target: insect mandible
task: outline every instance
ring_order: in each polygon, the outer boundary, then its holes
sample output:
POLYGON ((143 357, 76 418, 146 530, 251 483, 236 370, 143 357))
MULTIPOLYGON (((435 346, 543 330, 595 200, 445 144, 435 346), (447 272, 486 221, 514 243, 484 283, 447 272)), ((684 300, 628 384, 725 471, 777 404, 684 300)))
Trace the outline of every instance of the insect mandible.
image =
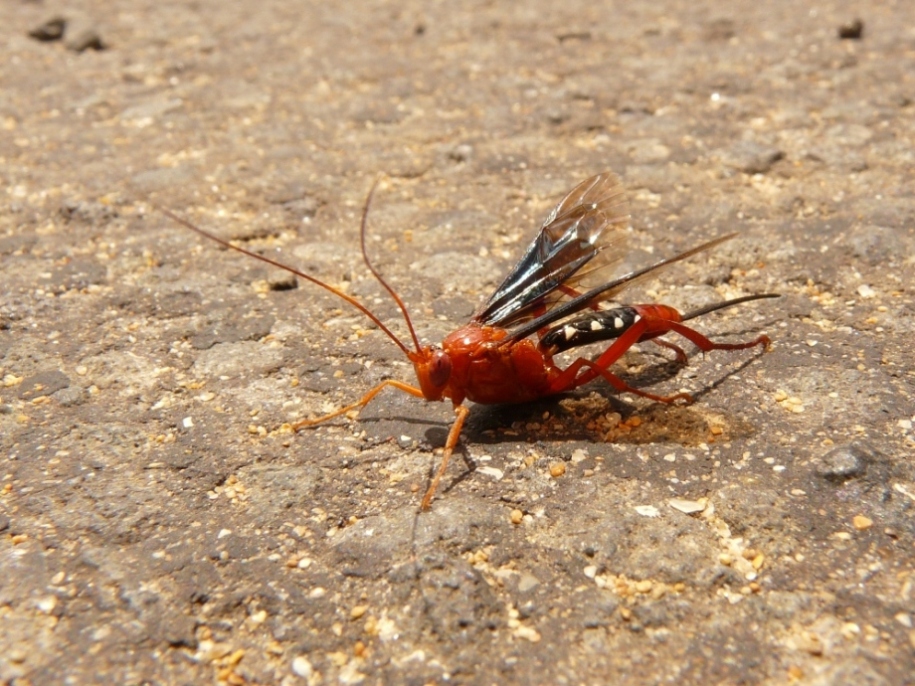
POLYGON ((391 296, 403 314, 413 347, 407 345, 368 308, 352 296, 304 272, 229 242, 164 209, 166 216, 216 243, 287 271, 329 291, 363 313, 400 348, 413 365, 418 385, 385 379, 355 402, 321 417, 296 421, 293 430, 314 426, 365 406, 384 389, 392 388, 429 401, 451 400, 455 415, 444 446, 442 460, 422 500, 421 509, 429 508, 469 413, 465 400, 483 404, 523 403, 573 390, 600 377, 620 392, 633 393, 662 403, 693 402, 689 393, 660 396, 632 387, 608 370, 634 344, 651 340, 674 351, 681 364, 688 361, 683 349, 658 337, 673 331, 704 351, 769 348, 770 340, 765 334, 745 343, 717 343, 682 322, 719 309, 762 298, 779 297, 775 294, 750 295, 717 303, 683 314, 671 307, 657 304, 607 306, 627 287, 667 266, 715 246, 737 235, 732 233, 604 283, 608 269, 621 261, 625 253, 623 243, 628 217, 622 191, 616 176, 607 171, 587 179, 570 191, 547 216, 538 234, 513 269, 467 324, 447 336, 439 346, 421 345, 405 303, 374 266, 366 251, 367 216, 379 181, 373 185, 365 201, 361 221, 361 251, 366 266, 391 296), (583 345, 612 340, 608 347, 594 359, 579 356, 563 369, 554 359, 554 355, 583 345))

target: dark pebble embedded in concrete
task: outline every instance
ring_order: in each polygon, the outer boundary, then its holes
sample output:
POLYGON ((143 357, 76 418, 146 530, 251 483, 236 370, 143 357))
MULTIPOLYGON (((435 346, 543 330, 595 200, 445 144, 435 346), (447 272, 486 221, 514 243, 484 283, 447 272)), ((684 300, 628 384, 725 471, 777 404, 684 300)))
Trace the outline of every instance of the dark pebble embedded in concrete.
POLYGON ((472 158, 474 150, 472 146, 468 144, 458 144, 448 153, 448 157, 453 161, 458 162, 467 162, 472 158))
POLYGON ((266 282, 271 291, 279 291, 292 290, 298 288, 298 283, 296 275, 286 270, 275 268, 268 271, 266 282))
POLYGON ((44 22, 35 28, 29 31, 29 36, 39 41, 48 42, 60 40, 63 37, 66 26, 66 20, 62 17, 54 17, 44 22))
POLYGON ((839 38, 847 40, 857 40, 863 37, 864 22, 859 19, 854 19, 854 20, 841 25, 838 30, 838 34, 839 38))
POLYGON ((771 146, 749 141, 740 141, 723 152, 721 159, 725 165, 749 174, 766 173, 772 166, 776 162, 784 157, 784 152, 771 146))
POLYGON ((83 52, 90 49, 99 51, 105 49, 105 45, 99 33, 94 28, 86 28, 75 33, 72 37, 68 37, 65 41, 66 47, 75 52, 83 52))
POLYGON ((61 406, 68 407, 76 406, 84 403, 87 397, 85 390, 80 387, 68 387, 53 393, 53 397, 61 406))
POLYGON ((864 474, 866 470, 866 463, 869 457, 869 453, 856 443, 837 447, 832 450, 823 457, 823 462, 817 469, 817 473, 822 477, 831 481, 844 481, 864 474))

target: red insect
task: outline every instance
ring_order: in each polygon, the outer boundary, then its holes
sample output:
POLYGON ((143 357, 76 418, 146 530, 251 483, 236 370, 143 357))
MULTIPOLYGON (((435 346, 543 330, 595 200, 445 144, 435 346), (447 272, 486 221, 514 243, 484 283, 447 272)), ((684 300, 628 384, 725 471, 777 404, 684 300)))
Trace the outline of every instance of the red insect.
POLYGON ((313 426, 363 407, 388 386, 430 401, 452 400, 456 416, 445 443, 442 462, 422 500, 421 509, 428 509, 456 444, 469 411, 464 400, 485 404, 521 403, 570 391, 600 377, 617 389, 661 402, 693 401, 687 393, 661 397, 632 387, 608 370, 635 343, 651 340, 675 351, 678 361, 687 363, 686 354, 677 346, 657 337, 670 332, 681 334, 704 352, 769 346, 769 338, 762 335, 749 342, 732 344, 716 343, 682 322, 718 309, 761 298, 779 297, 773 294, 754 295, 718 303, 683 315, 669 306, 649 304, 604 308, 626 287, 665 266, 716 246, 736 234, 727 235, 603 284, 604 269, 622 260, 624 231, 628 220, 618 180, 609 172, 585 180, 565 196, 552 211, 518 263, 472 319, 444 339, 440 347, 421 345, 404 302, 374 267, 366 252, 367 216, 377 184, 369 192, 361 219, 361 248, 365 264, 401 309, 413 343, 412 350, 358 300, 308 274, 237 246, 206 231, 165 210, 165 215, 215 242, 288 271, 335 294, 365 314, 402 350, 413 364, 419 386, 386 379, 354 403, 322 417, 297 421, 293 429, 313 426), (595 360, 580 356, 564 369, 558 366, 552 356, 574 347, 606 340, 614 340, 595 360))

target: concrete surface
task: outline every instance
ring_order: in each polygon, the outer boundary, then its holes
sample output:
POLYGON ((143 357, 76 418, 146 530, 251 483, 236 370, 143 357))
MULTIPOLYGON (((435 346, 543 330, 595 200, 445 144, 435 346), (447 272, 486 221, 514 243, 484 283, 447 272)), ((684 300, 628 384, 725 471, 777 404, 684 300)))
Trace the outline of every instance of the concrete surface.
POLYGON ((704 683, 900 684, 915 682, 915 414, 913 365, 915 242, 915 4, 908 2, 690 2, 366 3, 75 1, 7 1, 0 6, 0 195, 0 682, 14 684, 102 683, 589 684, 704 683), (434 342, 459 325, 503 276, 561 192, 605 168, 619 172, 632 203, 628 266, 638 266, 732 230, 739 239, 668 271, 628 297, 687 308, 740 294, 773 291, 785 295, 707 316, 695 326, 716 339, 738 341, 768 333, 773 351, 694 355, 685 371, 654 345, 629 353, 616 370, 632 383, 670 394, 683 387, 698 396, 690 407, 664 407, 595 384, 569 397, 517 407, 475 408, 432 512, 416 513, 451 418, 451 408, 389 393, 360 416, 292 436, 283 424, 334 409, 387 377, 411 381, 411 371, 389 340, 331 295, 204 241, 154 211, 162 205, 252 249, 281 258, 360 297, 403 335, 396 309, 358 259, 358 218, 367 190, 379 172, 388 175, 370 215, 370 251, 414 313, 421 337, 434 342))

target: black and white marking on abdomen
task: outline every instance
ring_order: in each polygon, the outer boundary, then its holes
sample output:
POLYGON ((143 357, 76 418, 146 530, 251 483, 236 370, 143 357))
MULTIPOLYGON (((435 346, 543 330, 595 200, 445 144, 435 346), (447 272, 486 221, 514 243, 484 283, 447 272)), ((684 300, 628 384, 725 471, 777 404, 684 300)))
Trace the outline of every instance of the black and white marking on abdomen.
POLYGON ((606 310, 587 312, 560 324, 549 331, 540 341, 540 347, 551 350, 554 354, 587 344, 618 338, 641 318, 635 308, 625 306, 606 310))

